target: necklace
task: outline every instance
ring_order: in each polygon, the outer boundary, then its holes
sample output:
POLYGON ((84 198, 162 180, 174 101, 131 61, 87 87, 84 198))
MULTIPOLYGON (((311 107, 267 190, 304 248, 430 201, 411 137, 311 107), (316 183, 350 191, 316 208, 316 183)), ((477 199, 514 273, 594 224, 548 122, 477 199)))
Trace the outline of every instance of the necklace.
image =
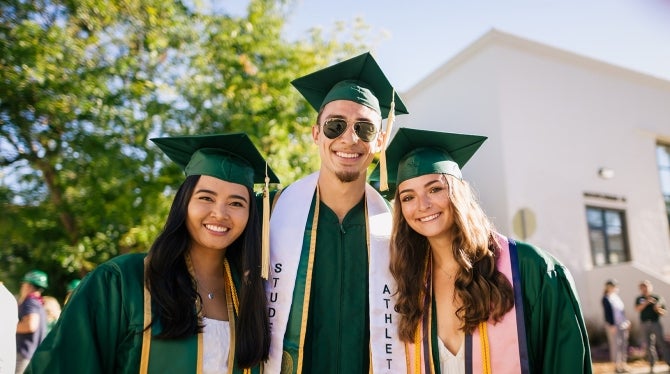
POLYGON ((446 276, 448 280, 450 280, 454 279, 454 275, 450 274, 445 270, 443 268, 435 266, 439 269, 437 270, 439 270, 446 276))
MULTIPOLYGON (((207 299, 212 300, 214 300, 216 296, 219 292, 218 290, 214 290, 212 291, 206 292, 207 299)), ((195 281, 196 285, 196 289, 200 290, 201 289, 200 282, 196 279, 195 281)))
MULTIPOLYGON (((192 277, 196 287, 196 291, 201 289, 201 283, 198 279, 191 259, 190 254, 186 253, 185 256, 187 267, 188 270, 192 277)), ((214 291, 210 291, 206 293, 208 299, 210 300, 214 300, 217 292, 219 291, 215 290, 214 291)))

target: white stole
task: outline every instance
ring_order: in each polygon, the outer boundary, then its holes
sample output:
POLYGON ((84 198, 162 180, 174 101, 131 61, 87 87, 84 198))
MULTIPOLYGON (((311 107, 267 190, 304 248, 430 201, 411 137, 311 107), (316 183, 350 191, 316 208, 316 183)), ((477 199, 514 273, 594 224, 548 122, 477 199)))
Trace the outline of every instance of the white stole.
MULTIPOLYGON (((301 253, 306 224, 319 175, 318 171, 288 186, 281 194, 273 210, 270 222, 271 269, 266 289, 269 305, 269 312, 271 328, 271 342, 269 358, 264 367, 266 373, 280 373, 284 338, 287 326, 301 253)), ((365 191, 369 233, 369 284, 371 373, 397 373, 405 371, 404 346, 398 338, 396 325, 400 316, 394 311, 395 299, 391 294, 397 290, 389 269, 390 259, 390 238, 392 226, 392 218, 390 210, 381 195, 367 184, 365 191)))

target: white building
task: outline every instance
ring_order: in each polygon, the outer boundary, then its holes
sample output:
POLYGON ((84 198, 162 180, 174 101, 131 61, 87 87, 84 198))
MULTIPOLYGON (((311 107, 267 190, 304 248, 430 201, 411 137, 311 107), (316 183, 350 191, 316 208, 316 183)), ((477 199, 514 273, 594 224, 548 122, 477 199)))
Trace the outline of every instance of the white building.
MULTIPOLYGON (((670 300, 670 177, 670 82, 518 37, 496 30, 491 30, 402 95, 411 113, 402 119, 402 126, 434 130, 485 135, 490 137, 464 168, 464 176, 478 191, 482 205, 502 233, 534 244, 548 251, 564 263, 573 274, 586 319, 599 324, 603 321, 601 299, 605 281, 610 278, 617 278, 629 318, 638 322, 634 302, 640 280, 651 279, 656 291, 670 300)), ((670 330, 667 316, 666 329, 670 330)))

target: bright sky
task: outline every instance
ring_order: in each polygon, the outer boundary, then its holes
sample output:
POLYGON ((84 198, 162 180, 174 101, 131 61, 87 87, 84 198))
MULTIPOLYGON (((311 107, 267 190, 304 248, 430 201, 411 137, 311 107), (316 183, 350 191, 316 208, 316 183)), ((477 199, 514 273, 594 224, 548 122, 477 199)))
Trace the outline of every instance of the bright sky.
MULTIPOLYGON (((369 35, 380 36, 372 42, 374 55, 389 79, 399 91, 407 90, 492 28, 637 71, 670 80, 670 0, 426 0, 404 1, 382 0, 298 0, 287 22, 287 37, 291 38, 313 27, 321 27, 328 31, 336 21, 351 22, 359 16, 372 28, 369 35)), ((224 6, 235 13, 246 6, 247 0, 227 0, 224 6)))

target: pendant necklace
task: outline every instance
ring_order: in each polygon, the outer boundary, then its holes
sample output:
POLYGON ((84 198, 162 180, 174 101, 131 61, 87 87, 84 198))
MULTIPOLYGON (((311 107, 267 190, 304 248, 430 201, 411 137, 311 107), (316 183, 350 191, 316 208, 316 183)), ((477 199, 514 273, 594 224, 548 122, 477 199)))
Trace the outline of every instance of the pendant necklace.
MULTIPOLYGON (((188 271, 193 279, 197 290, 200 288, 200 283, 197 278, 194 267, 193 266, 191 258, 189 253, 185 253, 185 259, 188 271)), ((212 301, 215 297, 217 291, 209 291, 211 292, 207 292, 207 298, 212 301)))

